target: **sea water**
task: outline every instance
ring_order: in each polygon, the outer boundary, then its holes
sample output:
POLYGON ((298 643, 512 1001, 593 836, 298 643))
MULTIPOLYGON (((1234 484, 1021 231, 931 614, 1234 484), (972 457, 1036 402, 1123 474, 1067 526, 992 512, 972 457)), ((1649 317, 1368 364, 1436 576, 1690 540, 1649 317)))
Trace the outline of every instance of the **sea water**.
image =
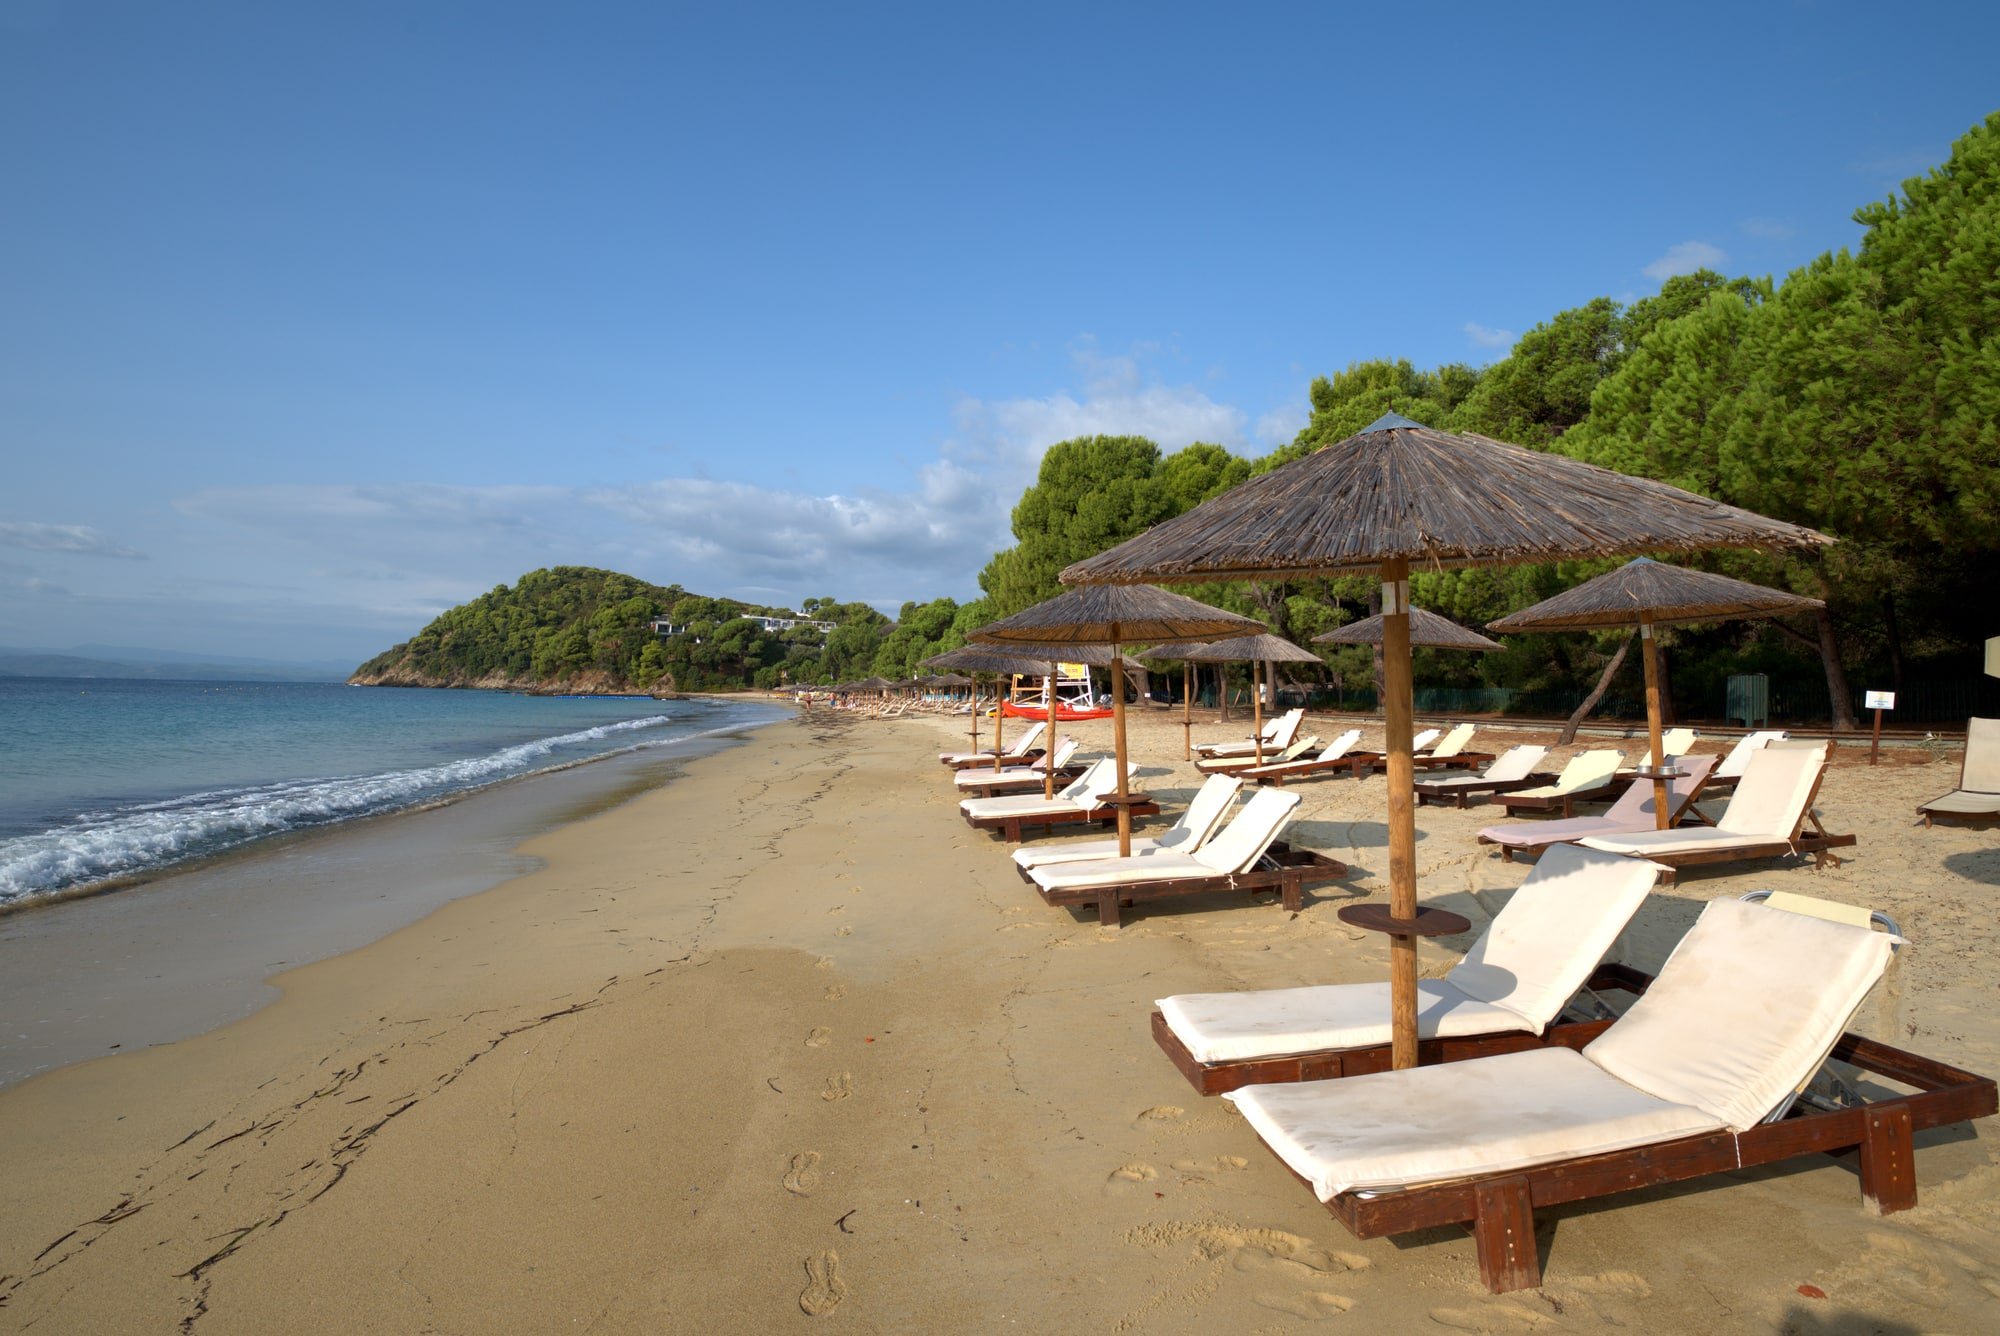
POLYGON ((0 678, 0 906, 138 875, 242 847, 269 836, 435 803, 500 781, 613 755, 770 722, 784 711, 759 702, 603 697, 543 697, 484 691, 352 687, 330 683, 165 682, 149 680, 0 678))

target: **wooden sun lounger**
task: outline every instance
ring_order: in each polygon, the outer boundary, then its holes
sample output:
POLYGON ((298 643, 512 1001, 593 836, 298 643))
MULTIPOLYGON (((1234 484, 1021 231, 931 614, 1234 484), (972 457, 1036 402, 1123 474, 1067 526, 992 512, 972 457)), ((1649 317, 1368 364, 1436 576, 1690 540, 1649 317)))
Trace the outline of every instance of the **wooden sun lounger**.
MULTIPOLYGON (((1001 757, 1003 768, 1015 766, 1032 765, 1045 757, 1046 751, 1039 746, 1021 754, 1010 752, 1001 757)), ((946 767, 954 771, 982 768, 993 768, 993 757, 989 755, 983 757, 961 758, 943 761, 946 767)))
MULTIPOLYGON (((1259 767, 1254 755, 1238 756, 1217 756, 1198 759, 1195 763, 1196 770, 1204 775, 1225 774, 1239 774, 1259 767)), ((1264 766, 1288 764, 1287 757, 1295 759, 1320 745, 1317 736, 1309 736, 1295 741, 1285 748, 1267 748, 1264 766)))
MULTIPOLYGON (((1825 829, 1814 806, 1837 743, 1828 741, 1818 774, 1814 777, 1800 813, 1789 838, 1703 849, 1673 851, 1617 850, 1646 858, 1664 868, 1662 883, 1673 885, 1679 867, 1758 860, 1795 854, 1813 858, 1815 867, 1838 866, 1844 861, 1832 853, 1833 849, 1858 845, 1856 834, 1832 834, 1825 829)), ((1713 823, 1691 803, 1685 811, 1705 824, 1713 823)))
MULTIPOLYGON (((1591 834, 1612 833, 1601 826, 1580 832, 1574 828, 1575 817, 1548 823, 1547 839, 1516 842, 1497 840, 1483 830, 1477 836, 1478 844, 1498 846, 1504 862, 1512 862, 1518 855, 1536 859, 1553 845, 1577 842, 1591 834)), ((1712 758, 1700 757, 1684 763, 1691 765, 1693 784, 1685 789, 1670 789, 1670 827, 1697 821, 1707 822, 1693 805, 1706 791, 1707 776, 1712 767, 1712 758)), ((1641 823, 1623 828, 1630 832, 1657 828, 1646 810, 1652 787, 1650 781, 1633 780, 1605 817, 1609 818, 1622 807, 1631 807, 1641 823)), ((1508 829, 1525 830, 1533 823, 1522 822, 1508 829)), ((1503 795, 1502 803, 1515 795, 1503 795)))
POLYGON ((1345 878, 1349 870, 1344 863, 1311 850, 1296 849, 1282 841, 1272 843, 1257 867, 1248 872, 1160 881, 1143 881, 1108 886, 1050 890, 1038 886, 1030 869, 1017 869, 1023 880, 1035 886, 1044 901, 1052 906, 1097 905, 1100 926, 1119 927, 1121 909, 1145 902, 1226 891, 1251 893, 1276 891, 1283 908, 1294 913, 1302 909, 1305 888, 1345 878))
MULTIPOLYGON (((1020 843, 1028 830, 1051 830, 1061 826, 1084 825, 1116 827, 1116 807, 1102 804, 1089 810, 1043 812, 995 817, 981 817, 965 816, 966 822, 975 829, 999 832, 1005 842, 1020 843)), ((1161 810, 1158 803, 1148 800, 1132 804, 1129 809, 1135 822, 1143 818, 1158 815, 1161 810)))
MULTIPOLYGON (((1391 1070, 1392 1047, 1388 1044, 1231 1061, 1204 1062, 1194 1057, 1157 1008, 1151 1013, 1150 1026, 1155 1042, 1198 1094, 1217 1095, 1252 1084, 1322 1080, 1391 1070)), ((1420 1066, 1540 1048, 1559 1041, 1557 1035, 1579 1023, 1552 1026, 1540 1036, 1526 1029, 1455 1037, 1420 1039, 1417 1045, 1420 1066)), ((1598 966, 1585 984, 1585 990, 1596 993, 1614 990, 1643 993, 1652 976, 1628 966, 1609 962, 1598 966)))
POLYGON ((1419 755, 1413 757, 1413 766, 1417 771, 1468 768, 1490 764, 1496 757, 1495 753, 1466 751, 1443 757, 1419 755))
POLYGON ((1545 747, 1522 745, 1514 748, 1493 761, 1484 775, 1447 777, 1440 779, 1418 780, 1414 786, 1419 806, 1432 802, 1454 801, 1460 809, 1467 808, 1471 797, 1505 793, 1511 790, 1548 784, 1556 777, 1552 772, 1534 769, 1523 772, 1523 767, 1538 767, 1546 753, 1545 747))
MULTIPOLYGON (((1808 1080, 1774 1101, 1760 1120, 1730 1101, 1750 1088, 1715 1073, 1692 1074, 1690 1090, 1646 1093, 1664 1073, 1650 1062, 1651 1045, 1623 1048, 1597 1074, 1670 1115, 1668 1122, 1713 1124, 1656 1139, 1627 1138, 1625 1147, 1379 1188, 1356 1185, 1323 1196, 1323 1205, 1359 1239, 1457 1224, 1473 1233, 1482 1280, 1495 1294, 1540 1286, 1542 1277, 1533 1220, 1534 1209, 1790 1160, 1801 1155, 1858 1150, 1862 1198, 1880 1214, 1902 1211, 1917 1204, 1914 1133, 2000 1112, 2000 1095, 1991 1079, 1848 1032, 1839 1032, 1827 1051, 1816 1049, 1810 1001, 1789 1004, 1775 1031, 1761 1025, 1753 984, 1745 1066, 1733 1069, 1754 1083, 1764 1062, 1790 1063, 1803 1053, 1824 1052, 1805 1073, 1824 1072, 1832 1059, 1911 1091, 1868 1098, 1841 1083, 1828 1098, 1808 1080), (1636 1086, 1619 1080, 1636 1059, 1640 1066, 1636 1086), (1728 1092, 1715 1089, 1718 1078, 1732 1082, 1728 1092)), ((1622 1024, 1640 1025, 1638 1033, 1677 1041, 1670 1023, 1663 1033, 1658 1012, 1641 1022, 1642 1002, 1624 1017, 1552 1027, 1541 1049, 1583 1051, 1598 1040, 1617 1046, 1622 1024)), ((1857 957, 1836 952, 1827 964, 1841 1003, 1856 1008, 1881 979, 1881 967, 1856 970, 1857 957)), ((1641 992, 1677 991, 1676 1007, 1707 991, 1701 965, 1685 968, 1671 987, 1666 981, 1680 950, 1641 992)), ((1417 1070, 1363 1079, 1391 1083, 1410 1094, 1478 1083, 1417 1070)), ((1560 1064, 1521 1065, 1532 1049, 1490 1058, 1511 1072, 1576 1070, 1560 1064)), ((1801 972, 1818 970, 1822 943, 1794 960, 1783 989, 1797 988, 1801 972)), ((1302 1086, 1289 1099, 1297 1126, 1310 1127, 1310 1107, 1316 1087, 1302 1086)), ((1292 1164, 1239 1101, 1264 1144, 1310 1189, 1314 1181, 1292 1164)), ((1718 1017, 1711 1016, 1678 1034, 1678 1041, 1714 1036, 1718 1017)), ((1443 1109, 1432 1120, 1446 1128, 1470 1115, 1443 1109)), ((1324 1165, 1318 1150, 1293 1143, 1292 1153, 1324 1165)), ((1356 1082, 1354 1110, 1371 1107, 1356 1082)), ((1711 903, 1689 941, 1719 910, 1711 903)), ((1767 1078, 1757 1098, 1774 1093, 1767 1078)), ((1362 1142, 1380 1132, 1358 1129, 1362 1142)), ((1534 1133, 1533 1112, 1522 1131, 1534 1133)))
POLYGON ((1958 786, 1952 791, 1917 807, 1927 829, 1938 816, 1953 821, 1976 821, 2000 818, 2000 720, 1975 717, 1969 720, 1966 745, 1958 786))
MULTIPOLYGON (((1377 1238, 1448 1225, 1463 1225, 1473 1233, 1482 1282, 1495 1294, 1539 1286, 1542 1278, 1533 1225, 1533 1210, 1773 1163, 1815 1153, 1834 1155, 1859 1149, 1861 1197, 1880 1214, 1910 1209, 1917 1203, 1913 1133, 1993 1115, 2000 1107, 1994 1080, 1851 1033, 1843 1033, 1830 1056, 1863 1072, 1914 1089, 1914 1093, 1872 1100, 1857 1107, 1820 1111, 1801 1107, 1784 1119, 1735 1133, 1721 1130, 1604 1154, 1581 1156, 1511 1172, 1378 1193, 1352 1191, 1336 1195, 1325 1207, 1359 1239, 1377 1238)), ((1551 1028, 1544 1045, 1581 1049, 1616 1022, 1594 1021, 1551 1028)))
MULTIPOLYGON (((1014 774, 986 783, 970 782, 956 787, 955 791, 959 797, 988 797, 1011 793, 1025 793, 1045 786, 1042 772, 1038 766, 1033 777, 1014 774)), ((1053 774, 1059 788, 1080 776, 1088 767, 1087 763, 1058 766, 1053 774)), ((961 770, 961 774, 977 772, 961 770)))

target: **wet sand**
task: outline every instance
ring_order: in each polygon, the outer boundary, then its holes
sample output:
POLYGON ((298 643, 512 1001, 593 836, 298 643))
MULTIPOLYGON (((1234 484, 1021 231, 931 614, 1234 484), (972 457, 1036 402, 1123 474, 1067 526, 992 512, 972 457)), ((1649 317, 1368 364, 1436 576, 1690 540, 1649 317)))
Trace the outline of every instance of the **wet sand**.
MULTIPOLYGON (((1149 1041, 1151 1000, 1175 991, 1382 978, 1385 948, 1334 919, 1340 903, 1383 893, 1382 780, 1307 784, 1295 840, 1349 861, 1354 873, 1291 916, 1273 903, 1217 896, 1133 912, 1118 931, 1043 904, 1015 877, 1002 844, 963 825, 933 754, 964 739, 960 722, 910 719, 779 725, 689 767, 688 778, 528 841, 536 867, 361 949, 277 976, 283 999, 241 1022, 182 1042, 63 1069, 0 1093, 8 1204, 0 1225, 0 1328, 45 1331, 747 1331, 809 1321, 841 1330, 1280 1331, 1322 1323, 1377 1329, 1967 1331, 1988 1329, 2000 1291, 2000 1176, 1992 1127, 1943 1129, 1920 1140, 1918 1209, 1878 1220, 1862 1209, 1852 1162, 1820 1158, 1543 1213, 1544 1288, 1487 1296, 1460 1230, 1357 1243, 1265 1151, 1227 1104, 1195 1095, 1149 1041)), ((2000 1066, 1995 832, 1912 826, 1912 805, 1950 786, 1956 763, 1923 755, 1924 764, 1834 767, 1819 802, 1830 827, 1861 834, 1852 862, 1824 873, 1780 863, 1690 873, 1649 901, 1620 950, 1653 967, 1706 899, 1769 884, 1887 909, 1914 941, 1858 1027, 1985 1072, 2000 1066)), ((1484 923, 1526 872, 1472 843, 1493 809, 1419 813, 1424 897, 1484 923)), ((1133 727, 1147 787, 1174 809, 1196 786, 1175 723, 1149 713, 1133 727)), ((1424 972, 1442 973, 1466 941, 1425 945, 1424 972)), ((1085 748, 1107 741, 1109 724, 1084 725, 1085 748)))

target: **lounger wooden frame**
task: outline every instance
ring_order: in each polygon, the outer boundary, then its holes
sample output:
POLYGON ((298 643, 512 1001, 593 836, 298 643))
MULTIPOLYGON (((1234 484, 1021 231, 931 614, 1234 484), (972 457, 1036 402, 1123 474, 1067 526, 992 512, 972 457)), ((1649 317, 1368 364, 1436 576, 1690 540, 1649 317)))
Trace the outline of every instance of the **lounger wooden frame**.
MULTIPOLYGON (((1353 1048, 1320 1050, 1262 1058, 1207 1062, 1197 1059, 1174 1032, 1161 1012, 1154 1010, 1150 1020, 1154 1041, 1199 1094, 1218 1095, 1250 1085, 1329 1079, 1391 1070, 1391 1045, 1385 1044, 1353 1048)), ((1430 1065, 1546 1047, 1558 1026, 1551 1026, 1546 1035, 1517 1030, 1418 1041, 1419 1064, 1430 1065)), ((1605 962, 1594 971, 1583 987, 1591 991, 1620 990, 1643 994, 1652 976, 1628 966, 1605 962)))
MULTIPOLYGON (((960 810, 967 823, 976 829, 999 832, 1006 843, 1021 843, 1025 837, 1024 832, 1029 829, 1051 830, 1059 826, 1090 824, 1113 828, 1117 823, 1116 806, 1101 804, 1086 810, 1080 807, 1072 811, 1063 811, 976 817, 960 810)), ((1132 804, 1129 808, 1134 821, 1160 814, 1158 802, 1146 801, 1132 804)))
POLYGON ((1475 796, 1499 795, 1503 797, 1513 790, 1539 786, 1554 782, 1557 776, 1548 772, 1536 772, 1517 780, 1478 780, 1469 784, 1456 784, 1447 789, 1426 789, 1420 781, 1415 787, 1419 806, 1434 802, 1441 805, 1450 801, 1462 810, 1469 806, 1468 799, 1475 796))
POLYGON ((1259 860, 1259 866, 1247 872, 1157 881, 1137 881, 1101 886, 1047 889, 1035 882, 1030 869, 1016 869, 1050 906, 1097 905, 1100 926, 1119 927, 1121 908, 1141 903, 1207 893, 1276 891, 1285 910, 1301 911, 1306 887, 1338 880, 1349 874, 1347 865, 1325 855, 1276 840, 1259 860))
MULTIPOLYGON (((1200 758, 1195 761, 1195 769, 1205 776, 1217 774, 1238 775, 1259 765, 1253 755, 1200 758)), ((1267 750, 1266 759, 1262 764, 1267 766, 1292 763, 1276 759, 1285 751, 1291 748, 1273 748, 1267 750)), ((1319 743, 1317 737, 1310 737, 1302 740, 1306 746, 1300 750, 1308 750, 1319 743)), ((1293 761, 1301 760, 1304 756, 1294 756, 1293 761)))
MULTIPOLYGON (((1373 1194, 1350 1190, 1324 1204, 1357 1238, 1368 1239, 1452 1224, 1467 1225, 1474 1238, 1482 1282, 1495 1294, 1540 1286, 1542 1273, 1533 1227, 1533 1210, 1778 1162, 1813 1153, 1859 1151, 1862 1198, 1882 1215, 1911 1208, 1917 1201, 1913 1133, 1994 1114, 2000 1107, 1993 1080, 1862 1037, 1843 1033, 1830 1056, 1862 1071, 1913 1088, 1915 1093, 1882 1098, 1828 1112, 1799 1108, 1786 1118, 1735 1133, 1724 1129, 1620 1151, 1574 1157, 1521 1170, 1373 1194)), ((1595 1021, 1551 1028, 1548 1044, 1581 1049, 1615 1021, 1595 1021)))
POLYGON ((1496 759, 1496 754, 1488 752, 1463 751, 1449 756, 1440 757, 1417 755, 1412 758, 1415 770, 1442 770, 1468 768, 1489 764, 1496 759))

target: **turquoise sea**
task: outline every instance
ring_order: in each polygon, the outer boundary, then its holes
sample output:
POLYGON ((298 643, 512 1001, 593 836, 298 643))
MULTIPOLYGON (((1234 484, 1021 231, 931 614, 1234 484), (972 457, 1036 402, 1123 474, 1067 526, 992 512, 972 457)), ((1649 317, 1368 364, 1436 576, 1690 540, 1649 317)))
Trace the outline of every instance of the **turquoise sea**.
POLYGON ((785 711, 756 702, 531 696, 496 692, 354 687, 330 683, 165 682, 148 680, 0 678, 0 906, 148 872, 244 846, 265 837, 428 804, 521 775, 773 721, 785 711))

